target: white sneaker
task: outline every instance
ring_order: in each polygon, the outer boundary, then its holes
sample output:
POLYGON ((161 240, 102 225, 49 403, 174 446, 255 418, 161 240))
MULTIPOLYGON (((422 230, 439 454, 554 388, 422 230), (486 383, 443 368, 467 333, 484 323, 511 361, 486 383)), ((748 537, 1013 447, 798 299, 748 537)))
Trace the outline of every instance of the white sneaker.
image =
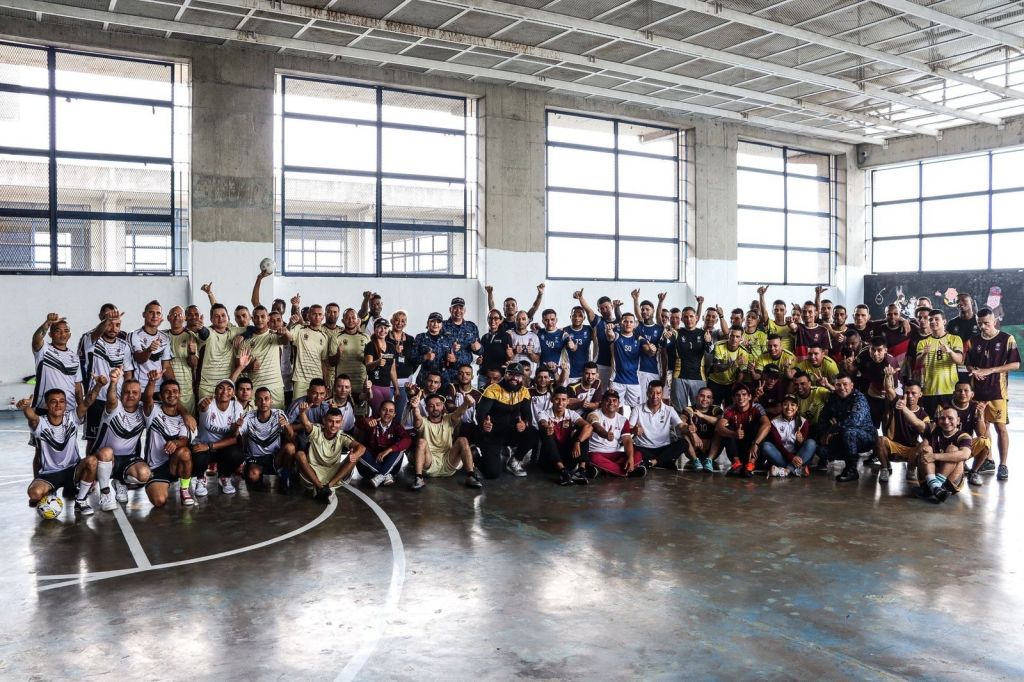
POLYGON ((524 470, 520 461, 514 458, 509 458, 506 468, 511 474, 517 477, 523 477, 527 476, 527 472, 524 470))
POLYGON ((115 497, 117 502, 123 504, 128 502, 128 489, 121 481, 112 481, 115 491, 115 497))
POLYGON ((769 477, 776 477, 780 478, 789 476, 789 471, 785 468, 772 465, 769 471, 769 477))
POLYGON ((93 509, 87 500, 76 500, 74 505, 76 514, 82 516, 90 516, 94 514, 94 510, 93 509))
POLYGON ((907 467, 906 482, 918 482, 917 468, 909 466, 907 467))
POLYGON ((189 489, 180 489, 180 498, 182 506, 194 506, 196 502, 189 489))
POLYGON ((371 485, 375 488, 380 487, 384 483, 385 479, 385 475, 381 474, 377 474, 372 478, 370 480, 371 485))
POLYGON ((194 479, 195 484, 194 488, 194 492, 195 496, 200 497, 204 497, 208 495, 208 491, 207 482, 205 476, 203 476, 194 479))
POLYGON ((233 483, 231 478, 222 476, 218 479, 222 494, 232 494, 236 493, 236 489, 233 483))
POLYGON ((390 486, 395 484, 395 480, 393 475, 390 473, 386 473, 388 474, 384 474, 383 486, 390 486))
POLYGON ((114 511, 118 505, 113 492, 108 491, 107 493, 101 493, 99 497, 99 502, 101 510, 106 511, 114 511))

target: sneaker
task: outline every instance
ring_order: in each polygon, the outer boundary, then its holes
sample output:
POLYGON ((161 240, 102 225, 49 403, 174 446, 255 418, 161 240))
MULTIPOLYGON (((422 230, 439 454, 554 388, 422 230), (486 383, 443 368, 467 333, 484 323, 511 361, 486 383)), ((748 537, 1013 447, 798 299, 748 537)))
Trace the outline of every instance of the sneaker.
POLYGON ((589 485, 589 480, 586 473, 582 469, 577 468, 572 472, 571 477, 573 484, 578 485, 589 485))
POLYGON ((512 457, 510 457, 506 465, 506 469, 514 476, 519 477, 523 477, 527 476, 527 472, 524 470, 520 461, 512 457))
POLYGON ((331 497, 332 493, 332 489, 328 486, 324 486, 317 489, 314 494, 314 499, 320 501, 324 503, 328 503, 331 497))
POLYGON ((930 490, 933 501, 937 503, 941 503, 945 501, 951 494, 949 490, 944 486, 938 486, 930 490))
POLYGON ((479 471, 475 469, 472 471, 467 473, 465 483, 467 487, 480 489, 483 485, 479 471))
POLYGON ((600 474, 600 470, 595 466, 591 464, 586 464, 583 473, 588 480, 592 480, 597 478, 600 474))
POLYGON ((94 510, 89 503, 88 500, 76 500, 74 506, 76 515, 83 516, 90 516, 94 514, 94 510))
POLYGON ((855 481, 859 479, 859 473, 855 467, 846 467, 840 474, 835 477, 835 481, 840 483, 845 482, 855 481))
POLYGON ((907 482, 918 482, 918 476, 916 467, 912 467, 908 466, 906 478, 907 482))
POLYGON ((569 486, 573 484, 572 476, 567 469, 562 469, 558 481, 559 485, 564 486, 569 486))
POLYGON ((773 478, 783 478, 788 476, 790 472, 787 468, 774 465, 772 465, 768 472, 768 477, 773 478))
POLYGON ((242 478, 239 474, 234 474, 230 476, 230 482, 232 487, 236 490, 241 486, 242 478))
POLYGON ((703 463, 704 471, 711 473, 713 473, 715 469, 713 462, 710 458, 704 458, 703 463))
POLYGON ((1007 465, 999 465, 998 467, 997 480, 1003 481, 1008 480, 1008 469, 1007 465))
POLYGON ((977 471, 973 471, 968 474, 967 479, 968 484, 972 486, 982 486, 982 480, 980 475, 977 471))
POLYGON ((627 474, 628 477, 633 478, 642 478, 646 476, 648 471, 646 465, 640 464, 632 471, 627 474))
POLYGON ((100 507, 102 511, 113 511, 117 509, 118 505, 113 492, 108 489, 108 492, 100 494, 99 499, 100 507))
POLYGON ((194 495, 198 497, 204 497, 208 495, 208 491, 207 482, 205 476, 195 479, 194 495))
POLYGON ((222 494, 235 494, 237 490, 234 484, 233 477, 227 477, 221 476, 218 480, 222 494))
POLYGON ((755 466, 753 462, 748 462, 743 468, 743 476, 747 478, 753 477, 755 470, 755 466))
POLYGON ((211 462, 208 466, 204 476, 211 477, 217 477, 217 462, 211 462))
POLYGON ((507 463, 511 460, 513 455, 513 449, 509 446, 505 446, 501 449, 502 455, 502 460, 507 463))
POLYGON ((743 466, 739 459, 735 459, 732 463, 731 467, 726 471, 726 476, 736 476, 741 475, 743 470, 743 466))
POLYGON ((390 473, 386 473, 388 474, 384 474, 384 480, 382 486, 391 486, 395 484, 395 480, 393 475, 390 473))
POLYGON ((112 481, 115 491, 115 498, 118 503, 127 503, 128 499, 128 489, 121 481, 112 481))
POLYGON ((874 467, 882 465, 878 456, 873 455, 866 460, 864 464, 874 467))
POLYGON ((377 474, 371 478, 369 482, 374 488, 378 488, 384 483, 385 477, 383 474, 377 474))
POLYGON ((696 472, 702 472, 704 469, 704 465, 702 460, 696 457, 692 462, 687 465, 684 465, 683 469, 692 470, 696 472))
POLYGON ((978 471, 983 474, 988 474, 996 472, 996 466, 993 460, 987 459, 982 465, 978 471))
POLYGON ((183 506, 194 506, 196 502, 189 489, 181 489, 180 492, 180 501, 183 506))
POLYGON ((888 482, 891 471, 890 467, 882 467, 879 471, 877 479, 879 483, 886 483, 888 482))
POLYGON ((417 475, 414 479, 413 483, 409 485, 411 490, 420 490, 425 487, 426 483, 426 478, 422 475, 417 475))

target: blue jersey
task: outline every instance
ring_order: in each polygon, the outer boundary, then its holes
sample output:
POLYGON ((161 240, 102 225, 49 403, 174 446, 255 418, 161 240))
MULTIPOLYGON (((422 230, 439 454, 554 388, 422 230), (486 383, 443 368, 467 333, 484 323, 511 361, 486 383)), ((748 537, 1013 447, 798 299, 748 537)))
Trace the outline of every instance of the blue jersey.
POLYGON ((540 365, 544 365, 548 363, 558 364, 561 358, 562 351, 566 344, 569 337, 563 329, 556 329, 552 331, 541 330, 536 333, 540 341, 540 365))
POLYGON ((578 330, 574 330, 571 326, 567 326, 563 330, 577 344, 577 349, 573 351, 566 348, 566 353, 569 365, 568 376, 574 378, 578 378, 582 377, 583 365, 590 360, 590 349, 593 338, 593 329, 588 326, 583 326, 578 330))
MULTIPOLYGON (((637 326, 635 334, 657 348, 660 348, 664 329, 659 325, 641 325, 637 326)), ((651 356, 646 353, 642 353, 640 358, 639 371, 647 373, 658 374, 658 355, 651 356)))
POLYGON ((638 385, 639 381, 637 373, 642 352, 641 348, 642 340, 637 334, 630 337, 619 335, 611 346, 615 362, 615 370, 613 381, 617 383, 631 385, 638 385))
MULTIPOLYGON (((596 340, 597 348, 596 364, 603 366, 611 366, 611 346, 606 337, 606 330, 607 322, 599 316, 594 316, 590 321, 594 336, 596 340)), ((615 323, 612 321, 613 329, 615 323)))

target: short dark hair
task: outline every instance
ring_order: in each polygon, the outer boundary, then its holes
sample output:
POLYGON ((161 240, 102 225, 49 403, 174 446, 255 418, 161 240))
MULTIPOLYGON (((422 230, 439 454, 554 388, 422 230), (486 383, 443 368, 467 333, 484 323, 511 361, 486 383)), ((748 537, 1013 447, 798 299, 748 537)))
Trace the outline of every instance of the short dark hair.
POLYGON ((557 313, 554 309, 550 308, 546 308, 548 309, 543 310, 541 315, 543 319, 543 317, 549 314, 554 314, 557 318, 557 313))
POLYGON ((245 384, 251 387, 253 384, 251 378, 242 376, 235 383, 236 391, 239 386, 245 384))
POLYGON ((558 386, 553 390, 552 395, 568 395, 568 388, 564 386, 558 386))
POLYGON ((980 318, 983 317, 988 317, 994 314, 990 308, 987 307, 983 307, 977 311, 976 316, 980 318))
POLYGON ((322 387, 326 388, 326 383, 323 378, 319 377, 315 377, 309 381, 309 388, 318 387, 322 387))
POLYGON ((66 397, 66 394, 64 390, 59 388, 51 388, 44 393, 44 399, 47 400, 53 395, 57 395, 58 394, 66 397))
POLYGON ((596 362, 592 361, 588 361, 583 364, 583 369, 598 369, 598 366, 596 362))
POLYGON ((664 388, 664 382, 656 379, 649 382, 647 387, 648 391, 652 388, 664 388))

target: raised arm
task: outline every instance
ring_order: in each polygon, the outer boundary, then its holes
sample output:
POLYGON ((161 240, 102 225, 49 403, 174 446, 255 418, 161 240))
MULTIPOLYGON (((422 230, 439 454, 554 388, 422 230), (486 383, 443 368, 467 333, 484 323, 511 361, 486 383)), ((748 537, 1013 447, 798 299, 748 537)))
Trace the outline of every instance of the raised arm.
MULTIPOLYGON (((104 375, 96 375, 93 378, 91 389, 85 395, 83 400, 79 401, 76 406, 76 412, 79 419, 85 419, 88 410, 95 401, 102 387, 108 383, 108 378, 104 375)), ((112 386, 110 392, 114 391, 112 386)))
POLYGON ((34 430, 39 424, 40 418, 33 406, 31 397, 27 397, 19 400, 16 404, 16 408, 22 411, 29 425, 30 429, 34 430))
POLYGON ((453 423, 457 423, 468 410, 476 404, 476 401, 470 393, 466 393, 463 397, 463 401, 461 405, 448 415, 453 423))
POLYGON ((201 285, 200 290, 206 294, 209 302, 210 306, 216 305, 217 301, 216 297, 213 291, 213 281, 201 285))
POLYGON ((485 285, 485 290, 487 297, 487 310, 489 311, 495 309, 493 290, 493 285, 485 285))
POLYGON ((261 305, 260 300, 260 292, 262 280, 270 276, 261 270, 257 275, 252 289, 250 301, 253 307, 261 305))
POLYGON ((769 320, 765 296, 768 289, 768 285, 764 285, 757 288, 759 300, 759 309, 760 325, 767 325, 769 320))
POLYGON ((151 414, 155 403, 154 397, 156 384, 160 380, 161 372, 158 370, 151 370, 148 374, 148 383, 143 394, 143 408, 146 415, 151 414))
POLYGON ((543 282, 537 285, 537 294, 533 303, 527 312, 529 318, 532 319, 541 305, 545 288, 545 284, 543 282))
POLYGON ((45 337, 51 326, 62 319, 57 313, 49 313, 43 323, 37 328, 32 337, 32 349, 34 353, 39 351, 43 346, 45 342, 45 337))
POLYGON ((634 315, 637 320, 641 320, 640 307, 640 290, 641 289, 637 288, 631 291, 631 296, 633 303, 633 309, 634 315))
POLYGON ((583 287, 581 289, 573 293, 573 298, 577 300, 585 312, 587 317, 588 322, 592 321, 597 316, 586 300, 583 295, 583 287))

